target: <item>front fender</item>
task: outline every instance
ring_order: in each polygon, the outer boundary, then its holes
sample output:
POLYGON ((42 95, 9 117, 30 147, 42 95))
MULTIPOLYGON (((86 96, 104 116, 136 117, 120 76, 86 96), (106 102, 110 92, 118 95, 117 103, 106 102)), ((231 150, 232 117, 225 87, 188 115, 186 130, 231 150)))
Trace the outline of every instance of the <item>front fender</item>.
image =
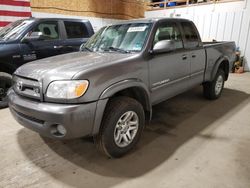
POLYGON ((110 97, 111 97, 118 92, 123 90, 126 89, 134 87, 141 88, 139 89, 143 90, 146 96, 146 107, 149 112, 150 112, 150 116, 151 118, 152 111, 151 107, 150 98, 149 92, 146 85, 142 82, 140 80, 134 79, 127 79, 129 80, 124 80, 111 85, 104 90, 101 94, 98 101, 96 110, 95 119, 94 125, 92 133, 94 135, 98 134, 99 130, 101 126, 101 123, 106 106, 110 97))
POLYGON ((116 93, 122 90, 133 87, 138 87, 142 89, 147 93, 148 99, 150 99, 149 94, 148 88, 147 87, 144 83, 139 80, 135 79, 128 79, 116 83, 110 86, 104 90, 100 96, 100 99, 103 99, 108 98, 112 96, 116 93))

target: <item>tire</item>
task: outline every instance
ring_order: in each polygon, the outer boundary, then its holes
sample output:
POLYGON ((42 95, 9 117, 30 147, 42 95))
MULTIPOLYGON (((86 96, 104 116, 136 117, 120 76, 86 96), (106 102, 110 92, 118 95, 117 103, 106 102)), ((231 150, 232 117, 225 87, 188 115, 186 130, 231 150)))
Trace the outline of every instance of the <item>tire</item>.
POLYGON ((111 99, 111 100, 106 107, 102 121, 101 127, 98 136, 94 137, 96 145, 100 151, 106 155, 111 158, 117 158, 121 157, 133 149, 138 142, 140 138, 144 128, 145 124, 145 118, 144 111, 142 106, 139 102, 134 99, 127 97, 118 97, 111 99), (128 126, 130 125, 123 122, 126 122, 132 124, 134 125, 128 126), (131 139, 130 140, 127 134, 129 134, 131 139), (124 137, 128 139, 127 143, 124 137), (128 121, 125 121, 127 117, 128 121), (139 122, 136 124, 135 122, 139 122))
POLYGON ((203 93, 206 98, 210 100, 214 100, 219 98, 220 97, 224 87, 225 77, 225 72, 221 69, 220 68, 217 72, 215 77, 213 81, 204 83, 203 86, 203 93))
POLYGON ((8 106, 7 96, 7 92, 10 87, 11 87, 12 83, 12 76, 9 74, 4 72, 0 72, 0 109, 5 108, 8 106))

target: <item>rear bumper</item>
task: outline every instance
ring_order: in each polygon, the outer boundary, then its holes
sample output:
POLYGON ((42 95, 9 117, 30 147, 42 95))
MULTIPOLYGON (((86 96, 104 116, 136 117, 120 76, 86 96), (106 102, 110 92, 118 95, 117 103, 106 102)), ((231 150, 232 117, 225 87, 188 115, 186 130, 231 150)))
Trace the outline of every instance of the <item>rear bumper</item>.
POLYGON ((35 131, 44 136, 49 137, 61 139, 68 139, 82 137, 86 136, 91 135, 94 127, 95 114, 97 102, 76 105, 70 104, 60 104, 48 103, 30 100, 19 96, 11 89, 8 91, 9 108, 15 119, 23 126, 35 131), (62 125, 66 130, 66 135, 60 135, 56 134, 56 129, 57 125, 62 125))

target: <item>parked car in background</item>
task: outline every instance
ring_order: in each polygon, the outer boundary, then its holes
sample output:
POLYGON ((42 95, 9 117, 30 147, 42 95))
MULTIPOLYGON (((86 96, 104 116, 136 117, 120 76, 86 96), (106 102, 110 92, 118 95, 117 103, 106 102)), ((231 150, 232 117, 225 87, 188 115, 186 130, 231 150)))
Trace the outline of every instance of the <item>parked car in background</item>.
POLYGON ((216 99, 221 96, 225 82, 228 78, 233 63, 235 59, 235 42, 221 42, 203 43, 193 22, 183 19, 153 19, 133 20, 105 27, 92 36, 82 48, 82 52, 77 52, 49 58, 33 62, 20 67, 14 74, 13 78, 14 86, 8 91, 9 108, 17 121, 24 126, 45 136, 57 139, 69 139, 86 136, 94 136, 95 141, 102 152, 110 157, 121 157, 132 149, 140 139, 146 121, 152 117, 152 106, 181 93, 198 85, 203 85, 205 98, 216 99))
POLYGON ((81 44, 85 43, 94 33, 91 23, 87 20, 77 19, 46 18, 45 18, 31 18, 29 19, 19 20, 8 25, 0 30, 0 108, 6 107, 7 103, 6 98, 7 89, 11 86, 11 76, 16 69, 22 65, 28 62, 48 57, 71 52, 78 51, 81 44))

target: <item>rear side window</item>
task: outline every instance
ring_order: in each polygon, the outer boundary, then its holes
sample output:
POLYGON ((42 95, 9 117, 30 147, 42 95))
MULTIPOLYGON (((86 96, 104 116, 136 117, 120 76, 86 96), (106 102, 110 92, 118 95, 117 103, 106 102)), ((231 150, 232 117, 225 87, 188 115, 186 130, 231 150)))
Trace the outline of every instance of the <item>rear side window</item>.
POLYGON ((182 22, 184 23, 181 23, 183 30, 186 42, 185 45, 186 43, 185 47, 190 48, 194 48, 199 46, 199 38, 197 32, 194 27, 193 24, 186 22, 182 22))
POLYGON ((33 32, 42 32, 44 37, 45 37, 46 40, 54 40, 59 39, 59 35, 58 22, 56 21, 44 21, 46 22, 42 22, 37 25, 32 31, 33 32))
POLYGON ((65 26, 66 30, 67 36, 68 39, 81 38, 88 38, 89 36, 88 37, 88 32, 87 28, 85 24, 81 22, 76 22, 64 21, 65 26))
POLYGON ((176 48, 179 49, 183 48, 183 44, 181 34, 178 27, 175 23, 164 23, 160 24, 156 32, 154 39, 154 45, 158 42, 162 40, 171 40, 175 41, 176 48))

